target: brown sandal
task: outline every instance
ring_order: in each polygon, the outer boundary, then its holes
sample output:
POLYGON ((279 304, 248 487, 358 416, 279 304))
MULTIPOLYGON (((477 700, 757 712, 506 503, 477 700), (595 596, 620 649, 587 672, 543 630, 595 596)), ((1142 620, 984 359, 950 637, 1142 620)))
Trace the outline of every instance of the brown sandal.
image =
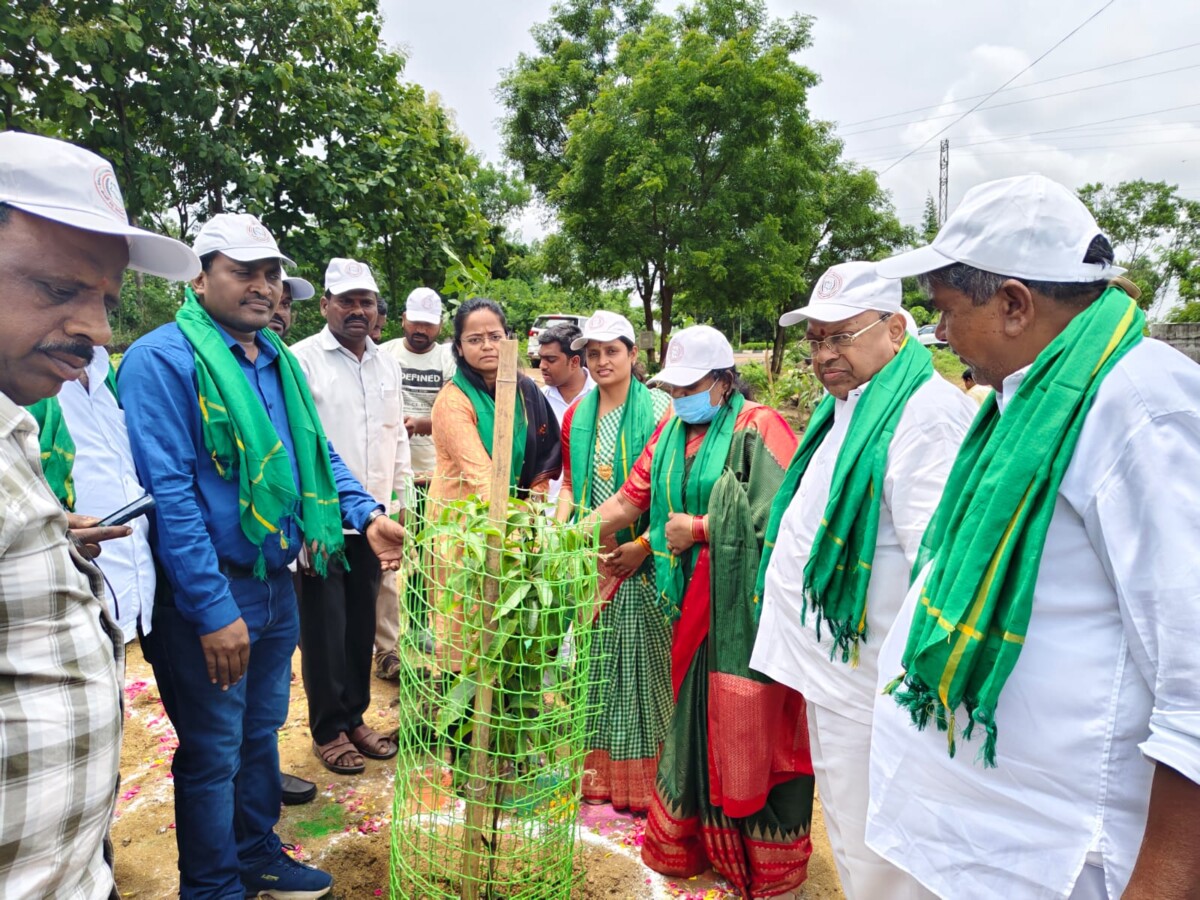
POLYGON ((313 742, 313 752, 327 769, 337 774, 349 775, 360 774, 366 769, 360 749, 343 733, 339 733, 334 740, 323 745, 313 742), (340 761, 346 759, 357 760, 348 764, 340 761))
POLYGON ((379 733, 364 724, 359 724, 349 735, 349 740, 358 751, 365 757, 376 760, 386 760, 395 757, 398 751, 398 746, 394 738, 379 733))

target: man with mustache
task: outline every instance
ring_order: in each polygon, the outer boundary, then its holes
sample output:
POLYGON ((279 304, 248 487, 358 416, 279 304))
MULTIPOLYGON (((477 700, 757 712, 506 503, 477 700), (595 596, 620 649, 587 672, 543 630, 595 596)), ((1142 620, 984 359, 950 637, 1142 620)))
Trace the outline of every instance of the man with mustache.
POLYGON ((286 338, 292 327, 292 306, 294 301, 302 301, 310 298, 315 294, 315 290, 310 282, 303 278, 295 276, 288 276, 285 269, 282 280, 282 293, 280 302, 268 326, 273 331, 282 339, 286 338))
MULTIPOLYGON (((421 515, 426 494, 436 463, 431 414, 433 404, 443 387, 454 377, 456 366, 450 346, 436 343, 442 328, 443 305, 440 296, 432 288, 418 287, 408 295, 402 319, 404 337, 384 343, 381 348, 400 364, 404 381, 405 425, 409 434, 415 487, 415 515, 421 515)), ((397 646, 401 629, 400 612, 394 579, 385 575, 382 583, 377 610, 375 673, 378 677, 394 681, 398 679, 399 665, 397 646)), ((428 626, 428 609, 425 584, 417 573, 411 573, 406 580, 405 607, 409 617, 408 639, 427 653, 434 652, 433 638, 428 626)))
MULTIPOLYGON (((405 428, 401 370, 395 360, 381 352, 370 336, 378 315, 379 292, 369 267, 357 260, 334 258, 327 267, 321 311, 328 325, 319 333, 297 343, 294 350, 307 379, 323 425, 348 466, 378 501, 392 511, 403 507, 411 474, 409 439, 405 428), (393 506, 393 494, 401 499, 393 506)), ((329 770, 339 774, 357 774, 365 769, 364 757, 382 760, 396 755, 396 743, 363 723, 363 714, 370 704, 370 681, 381 570, 363 536, 348 529, 345 540, 348 566, 332 563, 326 577, 316 577, 301 558, 301 619, 302 667, 315 754, 329 770)))
POLYGON ((807 324, 803 349, 828 393, 815 410, 773 508, 759 580, 763 614, 750 666, 804 694, 815 776, 843 889, 850 900, 900 900, 921 896, 895 887, 903 874, 864 844, 868 805, 867 780, 878 653, 904 599, 921 538, 939 500, 952 462, 977 410, 972 402, 934 371, 931 353, 906 329, 900 282, 879 277, 872 263, 855 261, 832 266, 817 282, 808 304, 781 317, 780 325, 807 324))
MULTIPOLYGON (((0 897, 116 898, 107 835, 116 797, 122 718, 123 635, 103 603, 103 576, 68 532, 68 517, 44 477, 36 423, 23 407, 57 394, 65 382, 80 378, 93 361, 93 349, 112 339, 107 315, 118 303, 125 268, 183 281, 200 270, 195 254, 182 243, 130 226, 112 167, 101 157, 68 143, 29 134, 0 132, 0 351, 0 597, 4 616, 0 634, 0 760, 0 897)), ((129 528, 92 528, 87 542, 130 534, 129 528)))
POLYGON ((305 547, 312 567, 322 575, 346 560, 343 526, 356 529, 385 567, 397 567, 405 532, 362 487, 326 439, 300 364, 268 326, 281 298, 283 257, 271 233, 251 214, 218 214, 202 226, 194 242, 203 269, 190 285, 175 320, 138 340, 125 355, 118 376, 139 475, 158 502, 151 542, 160 568, 152 631, 143 645, 180 743, 173 765, 181 898, 320 897, 331 891, 332 877, 291 858, 276 832, 281 800, 277 731, 287 719, 291 660, 300 633, 291 564, 305 547))

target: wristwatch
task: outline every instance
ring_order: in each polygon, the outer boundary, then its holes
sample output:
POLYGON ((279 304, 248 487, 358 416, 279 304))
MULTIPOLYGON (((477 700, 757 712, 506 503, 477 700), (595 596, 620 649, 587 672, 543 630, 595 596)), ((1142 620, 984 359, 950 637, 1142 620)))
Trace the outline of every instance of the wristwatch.
POLYGON ((363 528, 362 533, 365 534, 373 522, 378 518, 386 515, 385 509, 377 507, 369 514, 363 528))

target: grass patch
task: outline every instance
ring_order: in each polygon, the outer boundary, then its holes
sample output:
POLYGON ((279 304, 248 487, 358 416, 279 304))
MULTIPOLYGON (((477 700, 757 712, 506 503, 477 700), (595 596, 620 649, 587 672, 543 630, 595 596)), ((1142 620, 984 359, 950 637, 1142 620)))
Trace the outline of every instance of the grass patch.
POLYGON ((945 378, 957 386, 962 387, 962 374, 967 367, 948 347, 934 347, 929 347, 932 354, 935 370, 945 378))

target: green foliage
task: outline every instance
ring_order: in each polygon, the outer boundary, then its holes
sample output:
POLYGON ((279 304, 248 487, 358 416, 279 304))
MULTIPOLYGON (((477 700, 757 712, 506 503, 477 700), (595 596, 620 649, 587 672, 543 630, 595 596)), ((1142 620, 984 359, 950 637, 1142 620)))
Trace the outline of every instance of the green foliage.
POLYGON ((446 266, 443 242, 464 256, 483 253, 490 229, 473 190, 479 167, 443 110, 417 86, 401 82, 403 58, 385 48, 380 39, 381 18, 376 0, 242 0, 234 5, 160 0, 131 0, 119 4, 57 0, 13 0, 0 13, 0 126, 60 136, 87 146, 113 162, 133 220, 186 238, 206 218, 222 210, 258 213, 307 278, 317 283, 331 256, 357 256, 372 264, 386 296, 401 296, 419 284, 439 284, 446 266))
POLYGON ((932 242, 939 229, 938 214, 937 206, 931 193, 927 193, 922 216, 922 222, 920 227, 919 236, 925 243, 932 242))
POLYGON ((113 334, 109 348, 122 353, 138 337, 168 322, 173 321, 182 299, 182 289, 164 279, 126 270, 123 282, 118 306, 110 315, 110 324, 113 334))
POLYGON ((647 3, 577 3, 556 6, 550 22, 536 30, 538 54, 519 58, 500 91, 509 112, 506 149, 541 195, 559 214, 563 232, 547 242, 548 271, 563 279, 631 281, 642 300, 646 328, 661 317, 663 346, 678 320, 677 305, 698 321, 731 322, 733 312, 783 345, 773 321, 804 294, 823 268, 834 262, 880 255, 907 237, 873 175, 845 164, 830 127, 809 119, 805 98, 817 77, 793 58, 811 42, 809 18, 770 19, 762 0, 697 0, 670 15, 654 12, 647 3))
POLYGON ((455 897, 471 871, 480 883, 479 897, 550 898, 570 896, 577 877, 576 826, 591 689, 593 625, 598 599, 598 539, 595 529, 554 521, 541 506, 509 499, 503 524, 492 522, 489 504, 473 497, 444 504, 416 529, 415 543, 426 551, 409 577, 422 577, 433 587, 429 598, 442 623, 459 622, 461 633, 442 627, 439 640, 462 651, 459 671, 432 674, 421 657, 406 655, 401 664, 399 748, 392 832, 393 896, 455 897), (469 843, 464 834, 473 824, 480 830, 469 843))
POLYGON ((1191 301, 1175 308, 1168 317, 1168 321, 1172 323, 1200 323, 1200 301, 1191 301))
POLYGON ((937 347, 931 346, 929 349, 933 357, 934 366, 936 371, 956 386, 962 387, 962 374, 967 367, 952 350, 947 347, 937 347))
POLYGON ((739 366, 738 371, 751 387, 757 401, 782 413, 797 430, 802 430, 813 410, 824 394, 824 389, 808 364, 795 361, 791 364, 783 366, 781 374, 775 375, 761 364, 753 363, 739 366))
POLYGON ((1170 296, 1173 288, 1184 302, 1200 298, 1200 202, 1181 197, 1177 186, 1138 179, 1109 186, 1099 183, 1085 185, 1079 192, 1080 199, 1092 210, 1102 230, 1113 243, 1118 263, 1129 268, 1126 276, 1141 288, 1140 307, 1150 309, 1158 299, 1170 296))
POLYGON ((924 326, 936 320, 936 318, 927 307, 919 305, 910 305, 906 304, 906 309, 912 316, 918 327, 924 326))

